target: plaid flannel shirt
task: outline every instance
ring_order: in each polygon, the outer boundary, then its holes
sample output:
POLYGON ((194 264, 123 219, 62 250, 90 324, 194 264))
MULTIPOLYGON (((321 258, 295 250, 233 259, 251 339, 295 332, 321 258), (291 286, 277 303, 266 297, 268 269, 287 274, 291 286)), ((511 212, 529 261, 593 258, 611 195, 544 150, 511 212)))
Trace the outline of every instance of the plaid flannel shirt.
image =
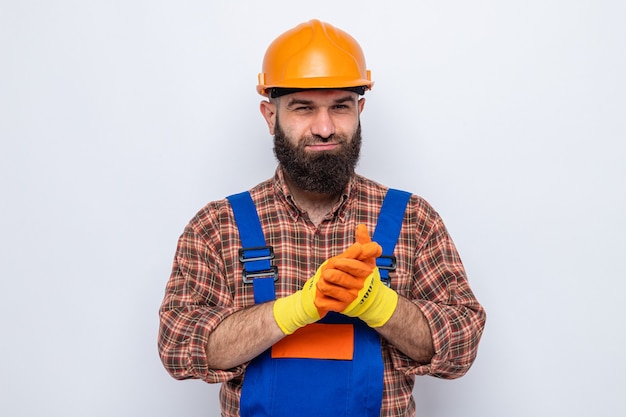
MULTIPOLYGON (((415 375, 429 375, 449 379, 460 377, 469 369, 475 358, 485 322, 485 312, 470 289, 459 255, 440 217, 425 200, 413 194, 408 204, 401 233, 394 252, 397 259, 397 269, 390 274, 392 288, 419 307, 429 324, 436 353, 429 364, 416 363, 384 340, 381 340, 384 365, 384 388, 381 416, 415 416, 415 405, 412 393, 415 375)), ((247 363, 228 370, 209 369, 207 365, 205 347, 210 333, 229 315, 254 304, 252 285, 242 283, 242 266, 238 260, 238 251, 242 245, 229 203, 225 199, 209 203, 190 221, 179 239, 172 270, 160 311, 159 353, 166 370, 176 379, 198 378, 210 383, 223 382, 220 397, 223 417, 239 416, 239 397, 247 363)), ((284 297, 297 291, 325 260, 342 252, 354 242, 356 224, 365 223, 372 234, 387 188, 358 175, 353 178, 334 210, 316 227, 292 200, 279 168, 273 178, 259 184, 250 191, 256 206, 268 245, 273 246, 280 277, 276 284, 276 297, 284 297)))

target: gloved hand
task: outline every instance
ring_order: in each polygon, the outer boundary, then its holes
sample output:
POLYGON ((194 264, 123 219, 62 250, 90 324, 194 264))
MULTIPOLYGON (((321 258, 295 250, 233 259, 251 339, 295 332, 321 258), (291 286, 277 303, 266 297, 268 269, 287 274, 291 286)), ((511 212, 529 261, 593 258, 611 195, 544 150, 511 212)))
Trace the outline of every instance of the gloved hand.
POLYGON ((319 320, 325 316, 330 311, 340 311, 346 307, 347 303, 342 303, 336 299, 322 293, 317 290, 318 283, 320 280, 323 269, 328 262, 327 260, 318 269, 315 275, 306 281, 302 289, 289 296, 277 299, 274 304, 273 309, 274 318, 278 325, 284 333, 288 335, 293 333, 299 328, 319 320))
POLYGON ((327 265, 323 267, 322 278, 317 284, 319 292, 348 303, 341 313, 352 317, 359 317, 371 327, 379 327, 385 324, 395 311, 398 301, 398 296, 396 292, 382 283, 378 269, 375 265, 376 257, 380 256, 382 250, 379 245, 371 241, 365 225, 358 225, 356 233, 356 245, 360 245, 361 251, 354 250, 348 255, 357 254, 354 258, 338 256, 330 259, 327 265))
POLYGON ((322 275, 317 284, 318 289, 321 293, 338 301, 334 307, 333 311, 342 312, 359 296, 359 292, 363 289, 365 280, 374 271, 376 258, 381 254, 382 248, 370 239, 365 225, 361 224, 356 228, 356 242, 341 254, 329 259, 322 267, 322 275), (337 261, 345 271, 336 268, 337 261))

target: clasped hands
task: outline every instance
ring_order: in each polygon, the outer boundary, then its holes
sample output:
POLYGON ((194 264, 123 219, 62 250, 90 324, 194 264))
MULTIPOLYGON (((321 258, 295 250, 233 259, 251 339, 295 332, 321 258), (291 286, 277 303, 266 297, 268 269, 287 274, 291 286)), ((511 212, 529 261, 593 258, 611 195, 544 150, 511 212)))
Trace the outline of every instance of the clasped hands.
POLYGON ((314 303, 322 318, 329 311, 340 312, 349 316, 354 310, 366 297, 371 289, 372 281, 378 273, 376 266, 376 258, 382 254, 382 248, 376 243, 371 241, 365 225, 359 225, 356 230, 356 242, 341 254, 327 260, 320 268, 320 277, 316 284, 317 292, 314 303))
POLYGON ((382 284, 375 259, 381 255, 382 249, 376 242, 372 242, 365 225, 360 224, 356 230, 356 242, 341 254, 330 258, 319 267, 315 275, 306 282, 303 289, 289 296, 276 300, 274 307, 274 316, 278 325, 285 334, 291 334, 300 327, 318 320, 332 310, 353 317, 358 317, 372 327, 379 327, 385 324, 396 309, 398 298, 398 293, 382 284))

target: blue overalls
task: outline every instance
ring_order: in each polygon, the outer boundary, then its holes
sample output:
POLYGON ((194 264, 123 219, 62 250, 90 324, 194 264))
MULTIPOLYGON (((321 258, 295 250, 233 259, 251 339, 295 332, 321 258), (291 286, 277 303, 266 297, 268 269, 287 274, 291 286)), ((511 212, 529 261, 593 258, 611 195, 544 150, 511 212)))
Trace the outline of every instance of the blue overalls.
MULTIPOLYGON (((241 394, 240 413, 241 417, 317 417, 321 416, 344 417, 379 417, 381 408, 383 387, 383 365, 379 334, 360 320, 332 312, 321 320, 296 331, 251 361, 246 370, 241 394), (323 349, 325 344, 340 347, 335 349, 323 349)), ((248 192, 229 196, 242 243, 238 258, 244 265, 243 281, 253 285, 255 304, 275 300, 274 283, 278 278, 278 267, 270 265, 274 255, 272 247, 267 245, 254 204, 248 192)), ((405 209, 411 194, 390 188, 382 205, 373 238, 383 249, 383 255, 376 260, 383 283, 389 286, 389 271, 394 270, 397 265, 393 253, 402 225, 405 209)))

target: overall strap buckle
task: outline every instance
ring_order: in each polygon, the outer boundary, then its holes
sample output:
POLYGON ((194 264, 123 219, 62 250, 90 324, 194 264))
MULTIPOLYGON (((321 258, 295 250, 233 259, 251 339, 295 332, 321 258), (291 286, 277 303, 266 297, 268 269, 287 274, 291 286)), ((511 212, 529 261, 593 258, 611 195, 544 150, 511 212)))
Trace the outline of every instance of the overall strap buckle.
POLYGON ((244 284, 252 284, 255 278, 272 278, 274 282, 278 281, 278 267, 270 264, 269 262, 274 258, 274 248, 271 246, 255 246, 248 248, 243 248, 239 249, 239 260, 243 265, 243 280, 244 284))
POLYGON ((243 283, 248 284, 253 283, 254 278, 272 278, 274 282, 278 280, 278 267, 270 265, 270 261, 274 259, 274 251, 272 246, 255 246, 257 247, 239 248, 239 260, 243 265, 243 283))
POLYGON ((391 280, 389 276, 389 273, 396 270, 397 266, 397 260, 395 255, 382 255, 376 259, 376 265, 379 269, 381 280, 388 288, 391 284, 391 280))

